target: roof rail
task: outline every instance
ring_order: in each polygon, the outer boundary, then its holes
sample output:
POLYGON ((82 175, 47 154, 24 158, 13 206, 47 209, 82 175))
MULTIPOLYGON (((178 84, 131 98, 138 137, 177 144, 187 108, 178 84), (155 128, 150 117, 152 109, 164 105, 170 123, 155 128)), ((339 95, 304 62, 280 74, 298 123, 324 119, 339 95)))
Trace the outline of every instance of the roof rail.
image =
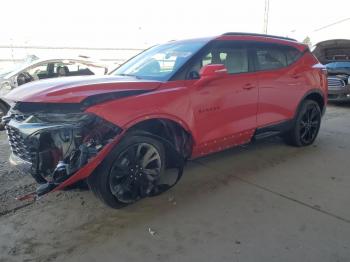
POLYGON ((223 34, 224 35, 238 35, 249 36, 253 36, 266 37, 280 39, 286 40, 293 41, 297 42, 297 40, 292 38, 279 36, 264 34, 253 33, 237 32, 228 32, 223 34))

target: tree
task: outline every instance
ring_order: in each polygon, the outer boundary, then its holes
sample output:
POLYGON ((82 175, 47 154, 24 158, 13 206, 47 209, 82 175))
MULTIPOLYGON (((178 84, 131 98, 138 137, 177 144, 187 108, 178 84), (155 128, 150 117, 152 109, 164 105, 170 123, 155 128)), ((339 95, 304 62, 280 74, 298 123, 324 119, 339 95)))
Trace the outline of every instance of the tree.
POLYGON ((307 36, 303 41, 303 43, 309 45, 307 46, 312 46, 311 40, 309 36, 307 36))

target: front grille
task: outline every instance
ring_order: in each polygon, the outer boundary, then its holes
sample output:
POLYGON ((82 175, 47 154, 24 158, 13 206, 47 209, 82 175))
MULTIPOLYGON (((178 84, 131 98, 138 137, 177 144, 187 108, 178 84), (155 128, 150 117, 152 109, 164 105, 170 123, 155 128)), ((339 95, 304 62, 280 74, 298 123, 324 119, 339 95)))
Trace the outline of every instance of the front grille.
POLYGON ((328 88, 333 89, 341 89, 345 87, 345 83, 344 80, 334 77, 328 77, 328 88))
POLYGON ((22 136, 20 132, 15 128, 8 125, 6 125, 6 129, 8 136, 10 146, 13 153, 14 154, 24 160, 33 163, 33 154, 30 149, 25 143, 25 141, 22 136))

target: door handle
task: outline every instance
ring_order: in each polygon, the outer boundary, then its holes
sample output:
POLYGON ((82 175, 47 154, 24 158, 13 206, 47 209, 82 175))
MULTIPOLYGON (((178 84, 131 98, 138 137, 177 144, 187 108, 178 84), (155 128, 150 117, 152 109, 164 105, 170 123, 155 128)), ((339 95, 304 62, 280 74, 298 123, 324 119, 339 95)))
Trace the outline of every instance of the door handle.
POLYGON ((255 86, 250 83, 248 83, 244 85, 243 88, 243 89, 248 90, 253 89, 255 86))

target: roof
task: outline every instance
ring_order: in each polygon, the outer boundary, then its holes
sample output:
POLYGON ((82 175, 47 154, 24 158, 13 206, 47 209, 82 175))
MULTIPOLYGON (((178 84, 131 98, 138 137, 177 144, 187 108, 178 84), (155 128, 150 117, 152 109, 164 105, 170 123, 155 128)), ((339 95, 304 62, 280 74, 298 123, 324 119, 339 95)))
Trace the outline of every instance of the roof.
POLYGON ((297 40, 292 38, 279 36, 266 34, 251 33, 241 32, 228 32, 221 35, 223 35, 245 36, 249 36, 266 37, 270 38, 281 39, 286 40, 293 41, 297 42, 297 40))

